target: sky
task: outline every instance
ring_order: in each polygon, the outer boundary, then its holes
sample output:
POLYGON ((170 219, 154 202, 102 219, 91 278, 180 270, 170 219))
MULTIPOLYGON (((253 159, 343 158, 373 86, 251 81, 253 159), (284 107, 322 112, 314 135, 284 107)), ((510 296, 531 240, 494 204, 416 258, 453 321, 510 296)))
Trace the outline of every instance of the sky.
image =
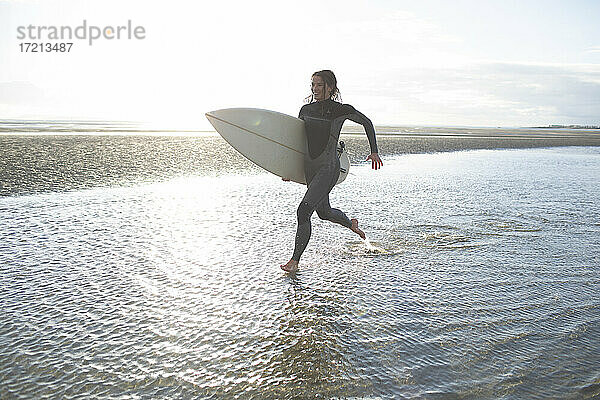
POLYGON ((310 92, 310 77, 315 70, 332 69, 336 74, 343 101, 356 107, 377 125, 470 126, 533 126, 553 124, 600 124, 600 0, 409 1, 394 0, 366 1, 156 1, 20 0, 0 2, 0 119, 116 120, 141 122, 170 129, 211 130, 203 113, 226 107, 256 107, 295 115, 310 92), (98 39, 89 44, 89 39, 56 40, 18 37, 18 27, 39 26, 82 26, 102 28, 131 25, 144 28, 143 39, 98 39), (34 53, 21 51, 23 42, 73 43, 69 52, 34 53))

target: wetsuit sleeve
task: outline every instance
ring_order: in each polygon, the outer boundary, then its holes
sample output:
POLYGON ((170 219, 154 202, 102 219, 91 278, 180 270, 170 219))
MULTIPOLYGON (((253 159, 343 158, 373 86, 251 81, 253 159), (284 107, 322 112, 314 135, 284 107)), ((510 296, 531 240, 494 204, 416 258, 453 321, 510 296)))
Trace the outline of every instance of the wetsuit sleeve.
POLYGON ((373 125, 370 119, 350 105, 345 105, 348 109, 348 114, 346 118, 361 125, 364 127, 367 137, 369 141, 371 153, 378 153, 378 149, 376 139, 375 130, 373 125))

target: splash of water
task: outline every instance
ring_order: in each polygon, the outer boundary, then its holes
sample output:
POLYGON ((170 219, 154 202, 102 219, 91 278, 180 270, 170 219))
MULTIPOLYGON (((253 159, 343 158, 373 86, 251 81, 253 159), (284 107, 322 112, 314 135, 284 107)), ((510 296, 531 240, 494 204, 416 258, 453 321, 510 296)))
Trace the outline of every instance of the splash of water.
POLYGON ((368 238, 364 238, 363 242, 366 248, 369 253, 386 253, 388 252, 384 249, 380 247, 373 245, 368 238))

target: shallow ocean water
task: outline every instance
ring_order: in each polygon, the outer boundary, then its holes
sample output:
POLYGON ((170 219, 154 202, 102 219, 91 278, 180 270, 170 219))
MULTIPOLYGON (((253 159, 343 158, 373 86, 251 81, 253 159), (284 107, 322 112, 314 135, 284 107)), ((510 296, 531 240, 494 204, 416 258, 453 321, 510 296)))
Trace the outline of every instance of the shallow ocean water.
MULTIPOLYGON (((213 172, 178 174, 164 180, 132 179, 132 174, 94 186, 86 176, 86 187, 43 185, 0 197, 0 397, 211 398, 581 398, 600 396, 600 147, 563 147, 538 149, 465 151, 448 153, 395 155, 384 158, 384 168, 377 172, 356 161, 347 180, 333 190, 330 204, 359 219, 371 242, 369 247, 346 229, 313 217, 313 235, 296 274, 285 274, 277 267, 292 255, 296 208, 304 188, 262 172, 242 159, 221 168, 206 157, 196 161, 210 163, 213 172)), ((50 176, 48 182, 61 183, 60 177, 50 176)))

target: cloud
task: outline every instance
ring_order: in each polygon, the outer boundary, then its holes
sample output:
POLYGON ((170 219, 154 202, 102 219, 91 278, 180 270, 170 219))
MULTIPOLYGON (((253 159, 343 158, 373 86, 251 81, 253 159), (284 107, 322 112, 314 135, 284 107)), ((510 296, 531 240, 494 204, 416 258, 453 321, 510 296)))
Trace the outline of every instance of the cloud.
POLYGON ((587 53, 600 53, 600 46, 593 46, 588 48, 584 51, 587 53))
POLYGON ((561 122, 598 123, 600 116, 600 66, 590 65, 546 65, 524 64, 492 64, 479 66, 479 71, 472 83, 484 89, 486 94, 492 94, 496 97, 504 100, 513 102, 518 106, 513 110, 534 119, 538 119, 542 123, 552 119, 557 119, 561 122), (548 113, 549 109, 555 112, 548 113), (525 112, 530 109, 534 111, 525 112))
POLYGON ((40 88, 29 82, 22 82, 19 81, 15 82, 0 82, 0 104, 17 104, 21 105, 40 104, 44 102, 46 98, 44 91, 40 88))
POLYGON ((445 125, 532 125, 554 123, 600 123, 600 65, 569 65, 506 63, 477 63, 460 67, 444 68, 398 68, 373 77, 370 85, 359 83, 351 89, 356 99, 362 103, 361 97, 371 102, 370 111, 375 115, 375 119, 384 119, 386 123, 405 123, 445 125))

